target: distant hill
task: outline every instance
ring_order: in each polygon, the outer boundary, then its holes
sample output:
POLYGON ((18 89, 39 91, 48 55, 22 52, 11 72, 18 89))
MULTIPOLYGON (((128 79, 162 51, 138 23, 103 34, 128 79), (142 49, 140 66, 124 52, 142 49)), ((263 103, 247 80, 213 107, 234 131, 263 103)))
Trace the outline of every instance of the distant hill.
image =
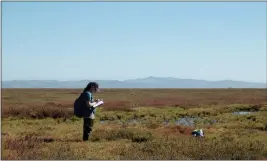
POLYGON ((3 81, 2 84, 2 88, 84 88, 89 81, 95 81, 99 83, 102 88, 266 88, 266 84, 262 83, 257 83, 238 81, 229 80, 215 81, 197 80, 193 79, 183 79, 168 77, 151 77, 153 76, 145 78, 135 79, 121 81, 113 80, 91 80, 71 81, 67 81, 45 80, 25 80, 3 81))

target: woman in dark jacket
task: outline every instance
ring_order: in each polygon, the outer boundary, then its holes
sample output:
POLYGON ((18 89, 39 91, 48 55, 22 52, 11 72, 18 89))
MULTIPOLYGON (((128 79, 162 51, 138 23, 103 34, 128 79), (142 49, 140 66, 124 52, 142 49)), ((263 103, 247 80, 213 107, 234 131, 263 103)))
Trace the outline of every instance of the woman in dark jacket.
POLYGON ((89 135, 91 134, 94 122, 96 109, 93 106, 99 101, 94 101, 93 97, 93 93, 99 92, 99 87, 98 83, 94 82, 90 82, 84 89, 83 92, 75 102, 74 108, 74 112, 76 116, 84 118, 83 119, 83 141, 88 141, 89 139, 89 135))

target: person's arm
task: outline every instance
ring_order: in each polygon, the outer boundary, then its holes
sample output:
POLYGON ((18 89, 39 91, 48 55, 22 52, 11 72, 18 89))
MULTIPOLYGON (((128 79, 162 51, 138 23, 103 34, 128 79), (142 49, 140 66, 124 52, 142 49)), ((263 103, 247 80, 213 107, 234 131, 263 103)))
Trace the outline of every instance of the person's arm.
POLYGON ((87 100, 86 100, 88 107, 92 107, 98 102, 92 102, 92 95, 89 93, 87 93, 87 100))
POLYGON ((98 102, 92 102, 88 101, 87 100, 88 106, 92 107, 98 102))

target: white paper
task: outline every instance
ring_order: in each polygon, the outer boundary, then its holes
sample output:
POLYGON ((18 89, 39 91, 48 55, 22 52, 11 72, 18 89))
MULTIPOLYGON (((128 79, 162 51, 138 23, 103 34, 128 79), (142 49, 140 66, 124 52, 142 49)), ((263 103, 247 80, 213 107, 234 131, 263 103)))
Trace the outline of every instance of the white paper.
POLYGON ((104 103, 103 101, 100 101, 98 102, 93 106, 94 108, 101 105, 101 104, 105 104, 104 103))

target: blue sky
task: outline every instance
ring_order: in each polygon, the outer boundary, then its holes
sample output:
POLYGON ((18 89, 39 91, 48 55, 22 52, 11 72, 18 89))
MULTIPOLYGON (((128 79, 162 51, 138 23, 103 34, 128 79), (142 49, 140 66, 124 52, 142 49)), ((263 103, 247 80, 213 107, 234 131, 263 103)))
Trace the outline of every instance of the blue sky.
POLYGON ((249 3, 235 2, 189 2, 185 3, 179 2, 123 2, 25 2, 3 2, 2 19, 2 43, 3 47, 2 54, 2 80, 70 80, 93 79, 113 79, 120 80, 152 76, 186 78, 210 80, 223 80, 227 79, 258 82, 266 82, 266 3, 253 2, 249 3))

